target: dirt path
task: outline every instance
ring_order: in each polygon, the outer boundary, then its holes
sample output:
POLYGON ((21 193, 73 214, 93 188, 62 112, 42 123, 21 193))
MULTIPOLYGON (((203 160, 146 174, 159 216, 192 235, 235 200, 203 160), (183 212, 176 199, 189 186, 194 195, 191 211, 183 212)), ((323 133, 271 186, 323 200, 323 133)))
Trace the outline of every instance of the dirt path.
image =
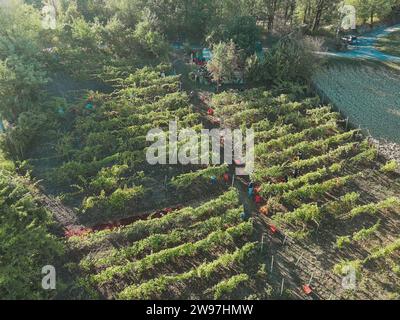
POLYGON ((83 228, 83 225, 79 224, 77 216, 75 212, 71 208, 67 207, 61 203, 61 201, 51 196, 42 193, 37 196, 39 202, 47 209, 53 213, 54 218, 63 228, 68 230, 72 229, 83 228))
POLYGON ((53 196, 46 193, 39 183, 35 183, 26 177, 20 176, 20 180, 23 185, 25 185, 32 195, 40 205, 51 212, 53 218, 64 231, 71 230, 77 230, 85 228, 82 224, 80 224, 76 213, 73 209, 64 205, 60 200, 53 196))
POLYGON ((334 57, 366 60, 364 59, 375 60, 385 62, 391 62, 400 63, 400 57, 395 56, 384 53, 380 51, 375 47, 376 43, 379 38, 384 37, 391 33, 395 32, 400 31, 400 24, 390 27, 384 28, 380 28, 372 32, 366 34, 362 36, 358 37, 358 41, 357 45, 349 46, 349 50, 344 52, 317 52, 317 54, 321 55, 334 57))

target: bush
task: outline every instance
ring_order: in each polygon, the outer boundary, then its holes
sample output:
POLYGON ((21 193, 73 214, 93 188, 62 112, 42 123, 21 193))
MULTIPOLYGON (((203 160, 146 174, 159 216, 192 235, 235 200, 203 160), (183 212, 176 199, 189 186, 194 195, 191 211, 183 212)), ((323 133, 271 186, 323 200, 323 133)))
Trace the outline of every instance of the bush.
POLYGON ((232 22, 228 26, 226 32, 226 36, 224 40, 232 40, 241 48, 245 50, 247 54, 251 54, 255 52, 256 48, 256 44, 260 39, 261 31, 257 24, 256 18, 249 16, 239 16, 234 18, 232 22))
POLYGON ((310 38, 305 38, 295 34, 290 34, 283 38, 264 55, 263 60, 255 56, 249 57, 246 64, 247 78, 250 82, 267 85, 275 85, 286 84, 287 82, 308 83, 319 64, 319 59, 316 58, 312 51, 320 51, 320 44, 310 38))
POLYGON ((31 149, 34 143, 42 134, 44 132, 49 133, 45 130, 49 128, 49 120, 45 113, 29 112, 24 112, 19 115, 16 126, 6 131, 5 137, 2 142, 2 149, 9 155, 15 159, 18 160, 24 159, 26 155, 31 149))
POLYGON ((399 167, 397 161, 395 160, 391 160, 387 162, 386 163, 386 164, 381 167, 380 170, 381 172, 386 173, 394 173, 398 168, 399 167))
POLYGON ((349 245, 351 243, 351 239, 350 236, 342 236, 337 238, 336 244, 339 249, 341 249, 345 246, 349 245))
MULTIPOLYGON (((54 236, 49 233, 49 229, 53 226, 49 212, 37 205, 36 200, 27 189, 13 173, 8 171, 12 166, 5 162, 0 154, 0 200, 0 250, 1 254, 0 265, 0 285, 1 299, 47 299, 53 297, 56 292, 43 290, 41 286, 41 270, 43 266, 51 264, 56 266, 64 251, 62 243, 54 236)), ((59 291, 62 283, 58 282, 57 287, 59 291)))
POLYGON ((82 207, 82 211, 86 216, 86 218, 91 218, 92 214, 96 214, 96 212, 100 212, 101 216, 107 217, 115 215, 124 215, 127 210, 133 210, 133 206, 138 203, 138 201, 142 199, 145 193, 145 189, 141 186, 137 186, 130 188, 126 187, 117 189, 112 193, 107 196, 104 190, 100 192, 100 195, 87 197, 83 200, 82 207))

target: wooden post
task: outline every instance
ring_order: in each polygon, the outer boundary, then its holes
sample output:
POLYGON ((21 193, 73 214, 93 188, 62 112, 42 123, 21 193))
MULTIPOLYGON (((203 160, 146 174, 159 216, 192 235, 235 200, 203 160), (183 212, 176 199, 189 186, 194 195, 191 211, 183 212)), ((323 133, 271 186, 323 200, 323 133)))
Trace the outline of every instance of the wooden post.
POLYGON ((303 254, 302 252, 298 259, 295 265, 297 266, 299 263, 303 255, 303 254))
POLYGON ((271 263, 270 273, 272 273, 274 264, 274 257, 272 254, 271 263))
POLYGON ((165 175, 164 182, 164 186, 166 190, 167 188, 167 175, 165 175))
POLYGON ((377 156, 379 156, 380 150, 380 142, 381 141, 377 140, 377 156))
POLYGON ((235 178, 235 174, 233 174, 232 179, 232 183, 231 187, 235 186, 234 185, 235 178))
POLYGON ((264 240, 264 234, 262 234, 261 243, 261 252, 263 252, 264 240))
POLYGON ((313 279, 314 272, 312 272, 310 279, 308 283, 308 286, 310 286, 313 279))
POLYGON ((281 297, 283 293, 284 283, 284 278, 282 278, 281 287, 280 292, 281 297))
POLYGON ((347 117, 346 120, 346 125, 345 129, 347 130, 348 128, 349 117, 347 117))

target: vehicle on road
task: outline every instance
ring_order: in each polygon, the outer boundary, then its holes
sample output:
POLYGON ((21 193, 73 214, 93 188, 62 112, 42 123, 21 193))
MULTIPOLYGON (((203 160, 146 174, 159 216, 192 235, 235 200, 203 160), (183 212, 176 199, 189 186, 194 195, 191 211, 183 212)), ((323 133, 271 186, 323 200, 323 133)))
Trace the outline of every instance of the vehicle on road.
POLYGON ((341 39, 345 44, 350 45, 356 45, 358 42, 358 37, 354 35, 347 35, 341 38, 341 39))

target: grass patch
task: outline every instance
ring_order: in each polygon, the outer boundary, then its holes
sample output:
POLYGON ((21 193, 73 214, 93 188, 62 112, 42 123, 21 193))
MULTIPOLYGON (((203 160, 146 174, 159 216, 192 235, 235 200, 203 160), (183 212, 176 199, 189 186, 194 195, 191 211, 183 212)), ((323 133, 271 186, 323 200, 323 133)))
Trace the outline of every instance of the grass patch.
POLYGON ((341 59, 329 59, 321 69, 316 72, 313 78, 313 82, 318 92, 324 96, 337 108, 344 114, 350 118, 350 122, 356 126, 361 125, 361 129, 368 130, 373 136, 399 142, 398 129, 400 118, 400 110, 398 103, 400 96, 398 88, 398 84, 400 80, 400 75, 399 71, 391 66, 378 62, 372 61, 356 61, 341 59))
POLYGON ((384 53, 396 56, 400 56, 400 31, 398 31, 390 34, 384 37, 382 37, 378 39, 376 44, 376 48, 384 53))

